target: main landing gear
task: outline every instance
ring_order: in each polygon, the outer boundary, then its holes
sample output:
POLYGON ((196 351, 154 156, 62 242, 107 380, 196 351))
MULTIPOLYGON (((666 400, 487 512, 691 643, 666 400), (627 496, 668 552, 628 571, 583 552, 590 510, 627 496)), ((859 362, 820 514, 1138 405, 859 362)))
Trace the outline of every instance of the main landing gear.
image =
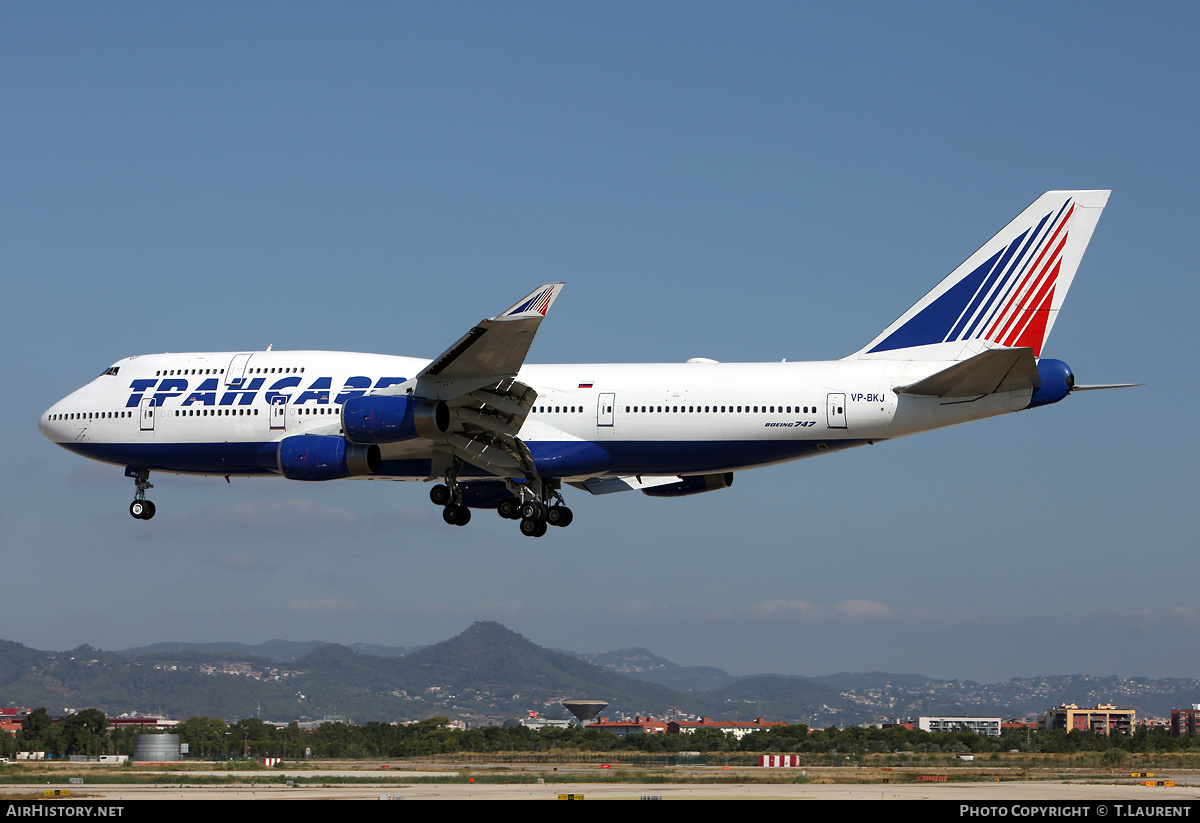
POLYGON ((127 469, 126 474, 135 478, 135 485, 136 489, 134 501, 130 505, 129 510, 131 515, 136 519, 149 520, 154 516, 156 510, 154 504, 145 498, 145 492, 154 486, 148 482, 149 469, 127 469))
POLYGON ((443 506, 443 519, 448 525, 464 526, 471 520, 471 510, 461 502, 461 493, 457 483, 452 482, 448 485, 438 484, 431 488, 430 493, 431 501, 436 505, 443 506))
MULTIPOLYGON (((533 491, 523 486, 518 486, 513 496, 502 499, 497 506, 497 511, 501 518, 519 520, 521 533, 530 537, 540 537, 546 534, 549 526, 567 527, 573 520, 573 513, 564 503, 563 499, 556 489, 551 489, 546 482, 539 482, 542 495, 540 501, 533 491)), ((430 499, 436 505, 443 507, 443 519, 448 525, 465 526, 471 519, 471 510, 462 503, 462 493, 454 473, 447 472, 446 483, 433 486, 430 491, 430 499)), ((516 484, 510 484, 512 490, 516 484)))
POLYGON ((573 511, 564 505, 561 496, 554 490, 549 490, 555 501, 552 505, 529 497, 525 499, 513 497, 503 499, 496 508, 498 513, 502 518, 519 520, 521 533, 530 537, 540 537, 545 535, 550 525, 564 527, 569 526, 573 519, 573 511))

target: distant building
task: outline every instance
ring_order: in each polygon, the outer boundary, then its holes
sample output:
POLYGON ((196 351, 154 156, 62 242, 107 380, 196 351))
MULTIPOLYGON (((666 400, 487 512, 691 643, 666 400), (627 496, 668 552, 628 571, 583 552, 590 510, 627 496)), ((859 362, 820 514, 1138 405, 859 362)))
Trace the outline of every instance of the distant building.
POLYGON ((769 722, 762 718, 757 718, 751 722, 725 721, 714 721, 704 716, 699 722, 680 722, 672 721, 667 724, 667 732, 674 734, 682 733, 687 734, 703 729, 716 729, 733 735, 738 739, 752 732, 769 730, 774 727, 779 727, 789 725, 781 722, 769 722))
POLYGON ((762 718, 756 718, 753 722, 717 721, 705 717, 693 722, 683 721, 663 721, 640 716, 631 721, 609 721, 602 718, 594 723, 588 724, 586 728, 607 731, 622 736, 645 733, 689 734, 702 729, 715 729, 732 734, 739 739, 750 732, 766 730, 778 726, 788 725, 780 722, 769 722, 762 718))
POLYGON ((1200 704, 1192 704, 1191 709, 1173 709, 1171 715, 1170 732, 1173 737, 1179 737, 1184 735, 1200 733, 1200 704))
POLYGON ((117 729, 131 727, 152 730, 167 730, 179 725, 180 721, 167 719, 159 717, 118 717, 116 718, 107 718, 110 728, 117 729))
POLYGON ((546 728, 552 728, 565 729, 573 725, 573 721, 566 719, 550 719, 537 716, 523 718, 517 722, 521 725, 534 731, 546 728))
POLYGON ((1025 718, 1012 718, 1002 722, 1001 726, 1003 731, 1014 730, 1036 730, 1038 725, 1036 720, 1029 720, 1025 718))
POLYGON ((920 730, 939 733, 965 731, 973 732, 984 736, 999 737, 1001 729, 1001 717, 945 716, 932 716, 928 717, 918 717, 917 726, 920 730))
POLYGON ((659 734, 666 733, 668 724, 666 722, 638 716, 632 721, 610 721, 602 718, 593 723, 587 725, 586 728, 609 732, 623 737, 635 734, 654 733, 659 734))
POLYGON ((30 712, 28 708, 5 707, 0 709, 0 730, 12 734, 20 731, 24 720, 30 712))
POLYGON ((1127 734, 1131 733, 1135 720, 1136 711, 1122 709, 1110 704, 1101 704, 1089 709, 1081 709, 1075 704, 1062 703, 1038 718, 1038 730, 1089 731, 1098 734, 1107 735, 1117 732, 1127 734))

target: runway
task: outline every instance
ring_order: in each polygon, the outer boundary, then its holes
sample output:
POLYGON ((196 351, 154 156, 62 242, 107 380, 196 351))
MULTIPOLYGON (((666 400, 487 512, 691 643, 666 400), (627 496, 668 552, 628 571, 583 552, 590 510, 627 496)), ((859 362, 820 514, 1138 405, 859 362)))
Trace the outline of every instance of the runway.
MULTIPOLYGON (((172 800, 299 801, 322 800, 556 800, 565 794, 588 800, 636 800, 650 798, 666 800, 735 800, 964 801, 978 803, 1003 803, 1081 801, 1087 803, 1180 804, 1186 807, 1200 802, 1200 786, 1157 787, 1126 784, 1069 783, 1042 781, 1007 782, 912 785, 746 784, 602 784, 588 783, 522 784, 402 783, 386 787, 366 785, 312 786, 191 786, 185 785, 130 786, 126 785, 38 786, 37 791, 49 788, 71 789, 74 797, 100 801, 172 800)), ((7 786, 8 791, 30 791, 30 786, 7 786)))

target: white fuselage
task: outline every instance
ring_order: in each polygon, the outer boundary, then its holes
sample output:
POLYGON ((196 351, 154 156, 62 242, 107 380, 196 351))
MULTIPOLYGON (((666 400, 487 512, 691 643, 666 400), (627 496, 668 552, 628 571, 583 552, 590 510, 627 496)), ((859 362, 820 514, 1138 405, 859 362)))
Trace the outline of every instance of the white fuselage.
MULTIPOLYGON (((623 475, 675 475, 733 471, 796 459, 1026 408, 1030 389, 952 400, 901 395, 892 390, 946 368, 949 361, 857 360, 827 362, 525 365, 517 378, 539 394, 519 433, 543 475, 571 479, 623 475), (600 449, 582 457, 589 443, 600 449)), ((341 435, 341 405, 349 398, 395 386, 417 375, 430 361, 408 357, 319 351, 147 355, 127 358, 47 410, 39 421, 43 434, 63 447, 105 462, 165 472, 225 475, 275 473, 272 452, 283 438, 301 434, 341 435)), ((420 438, 381 446, 384 465, 376 477, 425 480, 434 443, 420 438)))

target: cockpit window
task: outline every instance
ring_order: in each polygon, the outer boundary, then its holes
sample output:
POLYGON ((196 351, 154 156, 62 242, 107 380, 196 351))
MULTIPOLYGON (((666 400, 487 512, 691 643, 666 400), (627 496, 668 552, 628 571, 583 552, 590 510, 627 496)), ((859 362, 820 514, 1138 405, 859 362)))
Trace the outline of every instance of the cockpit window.
POLYGON ((118 366, 112 366, 105 371, 102 375, 114 375, 118 374, 119 368, 118 366))

